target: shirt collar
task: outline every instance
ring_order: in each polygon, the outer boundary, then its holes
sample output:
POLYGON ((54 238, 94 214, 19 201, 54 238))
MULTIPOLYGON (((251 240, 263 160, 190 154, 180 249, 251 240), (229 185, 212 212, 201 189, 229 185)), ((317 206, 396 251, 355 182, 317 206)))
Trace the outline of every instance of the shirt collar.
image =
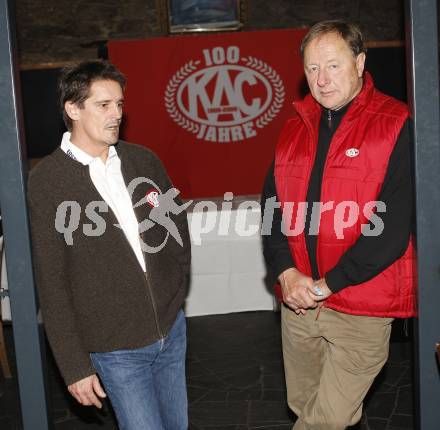
MULTIPOLYGON (((84 165, 89 165, 96 160, 101 158, 97 157, 94 157, 90 155, 71 142, 71 132, 65 132, 62 137, 61 148, 68 156, 84 165)), ((116 149, 113 144, 109 148, 108 158, 106 164, 113 163, 113 161, 119 160, 116 149)))

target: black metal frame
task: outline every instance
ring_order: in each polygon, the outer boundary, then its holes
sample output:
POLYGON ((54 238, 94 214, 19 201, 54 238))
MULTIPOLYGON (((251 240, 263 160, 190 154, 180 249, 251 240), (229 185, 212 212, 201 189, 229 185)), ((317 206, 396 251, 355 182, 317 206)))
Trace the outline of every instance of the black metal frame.
POLYGON ((1 143, 0 162, 0 194, 5 248, 8 264, 8 275, 9 293, 11 300, 11 311, 13 319, 13 329, 23 426, 24 430, 46 430, 51 427, 48 410, 45 372, 44 347, 41 325, 38 323, 36 299, 33 276, 25 190, 26 172, 24 165, 24 136, 21 109, 20 84, 16 59, 16 51, 14 12, 12 9, 13 1, 0 0, 0 139, 1 143))
POLYGON ((172 23, 173 13, 171 0, 166 0, 166 12, 167 30, 169 34, 195 32, 208 32, 229 31, 240 30, 243 26, 243 11, 245 7, 243 3, 248 0, 236 0, 236 19, 227 23, 221 22, 193 22, 185 24, 179 24, 177 25, 172 23))
POLYGON ((415 171, 417 250, 418 258, 419 314, 416 320, 415 341, 415 354, 416 428, 423 430, 435 430, 440 428, 440 380, 438 364, 436 360, 435 345, 440 339, 440 239, 437 227, 440 217, 440 131, 438 44, 437 16, 437 0, 406 0, 406 22, 408 98, 413 118, 413 134, 415 146, 415 171))

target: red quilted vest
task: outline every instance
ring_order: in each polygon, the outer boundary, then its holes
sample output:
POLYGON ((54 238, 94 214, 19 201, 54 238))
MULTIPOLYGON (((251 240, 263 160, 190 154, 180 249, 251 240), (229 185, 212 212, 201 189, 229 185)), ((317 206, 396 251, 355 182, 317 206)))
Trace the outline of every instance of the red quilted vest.
MULTIPOLYGON (((328 209, 321 212, 317 249, 317 261, 319 273, 321 277, 335 266, 347 249, 353 245, 361 233, 361 225, 367 223, 369 213, 363 214, 365 204, 378 198, 387 169, 388 161, 402 127, 408 115, 406 105, 375 90, 370 74, 366 73, 362 90, 349 107, 332 139, 324 169, 321 192, 321 204, 328 203, 328 209), (343 225, 339 222, 344 203, 336 210, 339 203, 348 201, 357 202, 360 216, 352 226, 342 229, 343 225)), ((275 153, 275 178, 278 197, 284 211, 292 212, 290 230, 295 232, 295 227, 300 227, 304 220, 304 209, 298 210, 298 202, 305 202, 310 177, 316 153, 321 107, 309 94, 302 102, 293 103, 297 114, 288 121, 283 130, 275 153), (286 202, 294 202, 294 206, 286 206, 286 202)), ((379 274, 367 282, 346 288, 330 296, 323 305, 347 314, 387 317, 407 317, 415 315, 416 303, 416 278, 414 245, 412 238, 405 254, 379 274)), ((311 268, 303 232, 288 236, 288 241, 297 269, 311 277, 311 268)))

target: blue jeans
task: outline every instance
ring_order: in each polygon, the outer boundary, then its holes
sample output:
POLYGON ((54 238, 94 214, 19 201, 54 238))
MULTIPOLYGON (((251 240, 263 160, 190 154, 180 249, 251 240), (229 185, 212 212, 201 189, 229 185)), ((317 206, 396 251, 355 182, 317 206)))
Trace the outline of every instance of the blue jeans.
POLYGON ((120 350, 102 353, 91 353, 92 361, 115 411, 120 430, 186 430, 188 426, 186 382, 185 376, 186 336, 186 325, 184 313, 180 311, 172 328, 167 337, 145 347, 132 350, 120 350))

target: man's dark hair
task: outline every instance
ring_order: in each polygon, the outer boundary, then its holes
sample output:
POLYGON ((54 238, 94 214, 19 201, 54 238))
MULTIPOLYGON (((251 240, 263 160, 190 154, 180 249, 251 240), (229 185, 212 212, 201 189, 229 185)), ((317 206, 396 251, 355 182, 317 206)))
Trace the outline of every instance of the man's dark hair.
POLYGON ((107 61, 99 60, 92 61, 85 61, 75 65, 64 68, 60 77, 58 85, 61 110, 64 122, 68 130, 72 131, 72 121, 66 112, 64 107, 65 103, 69 101, 76 104, 82 109, 84 101, 89 97, 90 92, 90 88, 93 82, 103 80, 117 81, 123 90, 125 86, 125 77, 115 66, 107 61))
POLYGON ((339 20, 328 20, 319 22, 310 28, 310 29, 302 41, 300 49, 301 55, 303 58, 305 49, 310 42, 318 37, 331 33, 337 34, 343 38, 346 43, 347 43, 355 58, 361 53, 365 51, 363 40, 363 36, 359 28, 354 24, 339 20))

